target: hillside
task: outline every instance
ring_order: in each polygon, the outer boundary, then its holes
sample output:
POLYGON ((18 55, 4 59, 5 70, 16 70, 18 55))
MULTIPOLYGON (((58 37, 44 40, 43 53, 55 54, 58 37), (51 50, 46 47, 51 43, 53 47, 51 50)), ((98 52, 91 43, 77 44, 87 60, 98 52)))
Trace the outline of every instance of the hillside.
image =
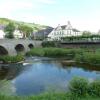
POLYGON ((18 21, 13 20, 6 18, 0 18, 0 25, 6 25, 10 22, 13 22, 17 28, 18 25, 26 25, 33 28, 33 31, 36 31, 48 28, 50 26, 41 25, 33 23, 29 23, 18 21))

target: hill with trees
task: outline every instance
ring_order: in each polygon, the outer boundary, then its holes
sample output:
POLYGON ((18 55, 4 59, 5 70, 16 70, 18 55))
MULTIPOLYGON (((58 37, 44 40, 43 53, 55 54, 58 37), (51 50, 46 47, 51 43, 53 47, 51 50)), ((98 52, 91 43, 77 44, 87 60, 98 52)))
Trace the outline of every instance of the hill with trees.
POLYGON ((0 25, 4 25, 5 26, 9 24, 10 23, 14 23, 14 24, 16 28, 21 25, 22 27, 22 25, 27 26, 33 28, 33 32, 34 30, 35 32, 40 30, 48 28, 50 26, 41 25, 33 23, 29 23, 20 21, 16 21, 11 19, 5 18, 0 18, 0 25))

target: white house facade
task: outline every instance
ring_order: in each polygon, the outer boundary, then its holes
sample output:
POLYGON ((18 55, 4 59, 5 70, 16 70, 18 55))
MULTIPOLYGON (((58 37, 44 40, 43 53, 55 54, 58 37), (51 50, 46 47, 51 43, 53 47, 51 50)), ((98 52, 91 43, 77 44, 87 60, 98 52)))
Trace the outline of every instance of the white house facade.
POLYGON ((54 27, 53 31, 49 33, 48 38, 50 40, 61 40, 62 37, 77 36, 83 35, 81 34, 83 33, 78 30, 72 27, 69 21, 68 20, 68 24, 66 25, 60 26, 59 24, 55 29, 54 27))
POLYGON ((2 30, 0 30, 0 39, 3 39, 5 35, 4 31, 2 30))
POLYGON ((4 25, 0 25, 0 39, 3 39, 5 35, 4 31, 3 31, 5 26, 4 25))
POLYGON ((15 39, 19 38, 23 38, 23 33, 22 33, 18 30, 16 29, 13 34, 14 34, 14 38, 17 38, 15 39))

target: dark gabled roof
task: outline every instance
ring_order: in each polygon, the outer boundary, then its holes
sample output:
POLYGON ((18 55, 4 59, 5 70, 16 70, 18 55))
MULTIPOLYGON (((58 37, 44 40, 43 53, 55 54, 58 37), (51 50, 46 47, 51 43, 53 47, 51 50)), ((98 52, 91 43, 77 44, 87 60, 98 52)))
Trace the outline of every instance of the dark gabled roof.
POLYGON ((66 29, 67 25, 62 25, 64 26, 61 26, 62 29, 66 29))
POLYGON ((39 31, 35 33, 35 35, 40 36, 47 35, 55 28, 49 27, 48 28, 40 30, 39 31))
POLYGON ((75 32, 80 32, 80 31, 74 28, 72 30, 75 32))

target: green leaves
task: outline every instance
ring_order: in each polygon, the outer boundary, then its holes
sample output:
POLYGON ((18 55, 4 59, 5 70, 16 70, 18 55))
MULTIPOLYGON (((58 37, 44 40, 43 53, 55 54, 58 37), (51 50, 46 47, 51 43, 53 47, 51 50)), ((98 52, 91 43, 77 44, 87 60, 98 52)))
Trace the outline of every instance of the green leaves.
POLYGON ((15 27, 13 23, 9 23, 4 29, 5 34, 6 33, 5 37, 8 38, 14 38, 14 34, 13 34, 15 30, 15 27))
POLYGON ((88 80, 84 78, 80 77, 77 77, 73 78, 70 82, 69 89, 73 95, 74 94, 81 96, 85 96, 87 93, 88 80))
POLYGON ((16 56, 0 56, 0 61, 3 61, 3 63, 16 63, 24 60, 24 56, 22 55, 18 55, 16 56))
POLYGON ((19 29, 22 34, 23 32, 23 38, 29 37, 33 31, 33 28, 30 27, 26 25, 19 25, 18 28, 19 29))
POLYGON ((92 82, 89 84, 88 91, 88 93, 93 96, 99 96, 100 98, 100 80, 96 80, 92 82))

